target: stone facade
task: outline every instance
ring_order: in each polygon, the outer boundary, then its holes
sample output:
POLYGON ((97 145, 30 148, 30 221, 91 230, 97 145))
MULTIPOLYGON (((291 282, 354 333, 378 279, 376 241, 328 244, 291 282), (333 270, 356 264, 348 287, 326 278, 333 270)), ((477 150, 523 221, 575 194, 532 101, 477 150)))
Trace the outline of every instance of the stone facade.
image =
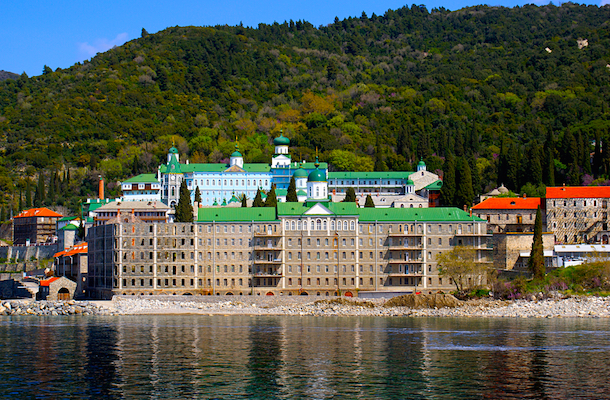
POLYGON ((175 294, 334 295, 338 294, 357 296, 359 291, 420 291, 431 292, 453 290, 452 282, 439 276, 435 256, 457 245, 468 245, 478 247, 480 258, 485 259, 489 249, 487 242, 486 222, 456 209, 357 209, 353 203, 303 205, 298 203, 283 203, 276 209, 199 209, 199 221, 195 223, 154 224, 148 223, 118 223, 94 227, 89 230, 89 293, 92 297, 107 298, 115 294, 175 294), (412 218, 393 218, 391 212, 398 216, 404 215, 412 218), (446 212, 447 220, 439 219, 446 212))
MULTIPOLYGON (((531 250, 533 239, 533 231, 531 232, 524 232, 494 233, 493 238, 493 262, 495 268, 504 270, 523 269, 523 265, 520 264, 520 253, 531 250)), ((554 245, 554 237, 552 232, 543 233, 543 250, 552 252, 554 245)))
POLYGON ((582 197, 578 198, 547 198, 546 200, 548 229, 552 231, 555 235, 555 241, 563 244, 596 243, 608 244, 609 231, 608 230, 608 198, 602 197, 582 197))

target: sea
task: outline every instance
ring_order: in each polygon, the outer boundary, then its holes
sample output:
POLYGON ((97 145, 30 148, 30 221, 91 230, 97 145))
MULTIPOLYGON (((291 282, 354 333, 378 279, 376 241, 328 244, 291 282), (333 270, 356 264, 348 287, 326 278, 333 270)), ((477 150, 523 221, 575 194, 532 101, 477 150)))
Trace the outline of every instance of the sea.
POLYGON ((312 317, 224 315, 140 315, 136 316, 0 317, 0 398, 17 399, 397 399, 593 399, 610 398, 610 321, 606 319, 513 319, 358 317, 312 317))

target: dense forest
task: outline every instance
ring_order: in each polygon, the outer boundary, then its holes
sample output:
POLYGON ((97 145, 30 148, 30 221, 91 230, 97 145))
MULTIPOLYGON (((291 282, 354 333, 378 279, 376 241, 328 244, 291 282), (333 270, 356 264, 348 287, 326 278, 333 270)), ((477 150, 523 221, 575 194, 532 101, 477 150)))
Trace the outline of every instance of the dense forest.
POLYGON ((75 211, 80 200, 94 195, 98 175, 105 176, 110 194, 118 194, 117 181, 141 172, 154 171, 173 142, 190 162, 217 162, 227 159, 237 139, 247 162, 269 162, 273 152, 272 139, 282 131, 290 140, 293 159, 313 159, 317 146, 322 161, 329 162, 334 170, 412 170, 421 157, 431 169, 444 177, 443 202, 448 205, 470 204, 476 195, 503 184, 516 193, 537 194, 547 185, 607 184, 610 174, 610 8, 566 3, 559 6, 526 6, 513 8, 478 6, 451 12, 414 5, 376 15, 347 18, 317 28, 304 20, 257 26, 173 27, 152 35, 143 28, 141 37, 66 69, 43 68, 39 77, 22 76, 0 82, 0 187, 3 218, 31 204, 64 205, 75 211))

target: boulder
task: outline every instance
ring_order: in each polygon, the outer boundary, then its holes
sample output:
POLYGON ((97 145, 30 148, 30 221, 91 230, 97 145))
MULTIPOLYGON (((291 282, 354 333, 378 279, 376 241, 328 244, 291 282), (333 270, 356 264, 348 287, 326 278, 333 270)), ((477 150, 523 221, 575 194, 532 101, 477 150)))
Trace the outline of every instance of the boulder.
POLYGON ((452 308, 461 306, 463 303, 452 295, 450 294, 409 294, 392 298, 383 305, 386 307, 407 307, 416 309, 425 308, 452 308))

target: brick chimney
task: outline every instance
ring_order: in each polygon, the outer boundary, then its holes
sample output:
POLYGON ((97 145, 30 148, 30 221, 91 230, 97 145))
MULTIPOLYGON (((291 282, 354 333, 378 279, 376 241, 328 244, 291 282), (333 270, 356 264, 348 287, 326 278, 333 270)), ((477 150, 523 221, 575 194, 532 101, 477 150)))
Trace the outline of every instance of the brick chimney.
POLYGON ((103 179, 101 175, 99 175, 98 192, 98 198, 101 200, 105 199, 104 198, 104 183, 103 179))

